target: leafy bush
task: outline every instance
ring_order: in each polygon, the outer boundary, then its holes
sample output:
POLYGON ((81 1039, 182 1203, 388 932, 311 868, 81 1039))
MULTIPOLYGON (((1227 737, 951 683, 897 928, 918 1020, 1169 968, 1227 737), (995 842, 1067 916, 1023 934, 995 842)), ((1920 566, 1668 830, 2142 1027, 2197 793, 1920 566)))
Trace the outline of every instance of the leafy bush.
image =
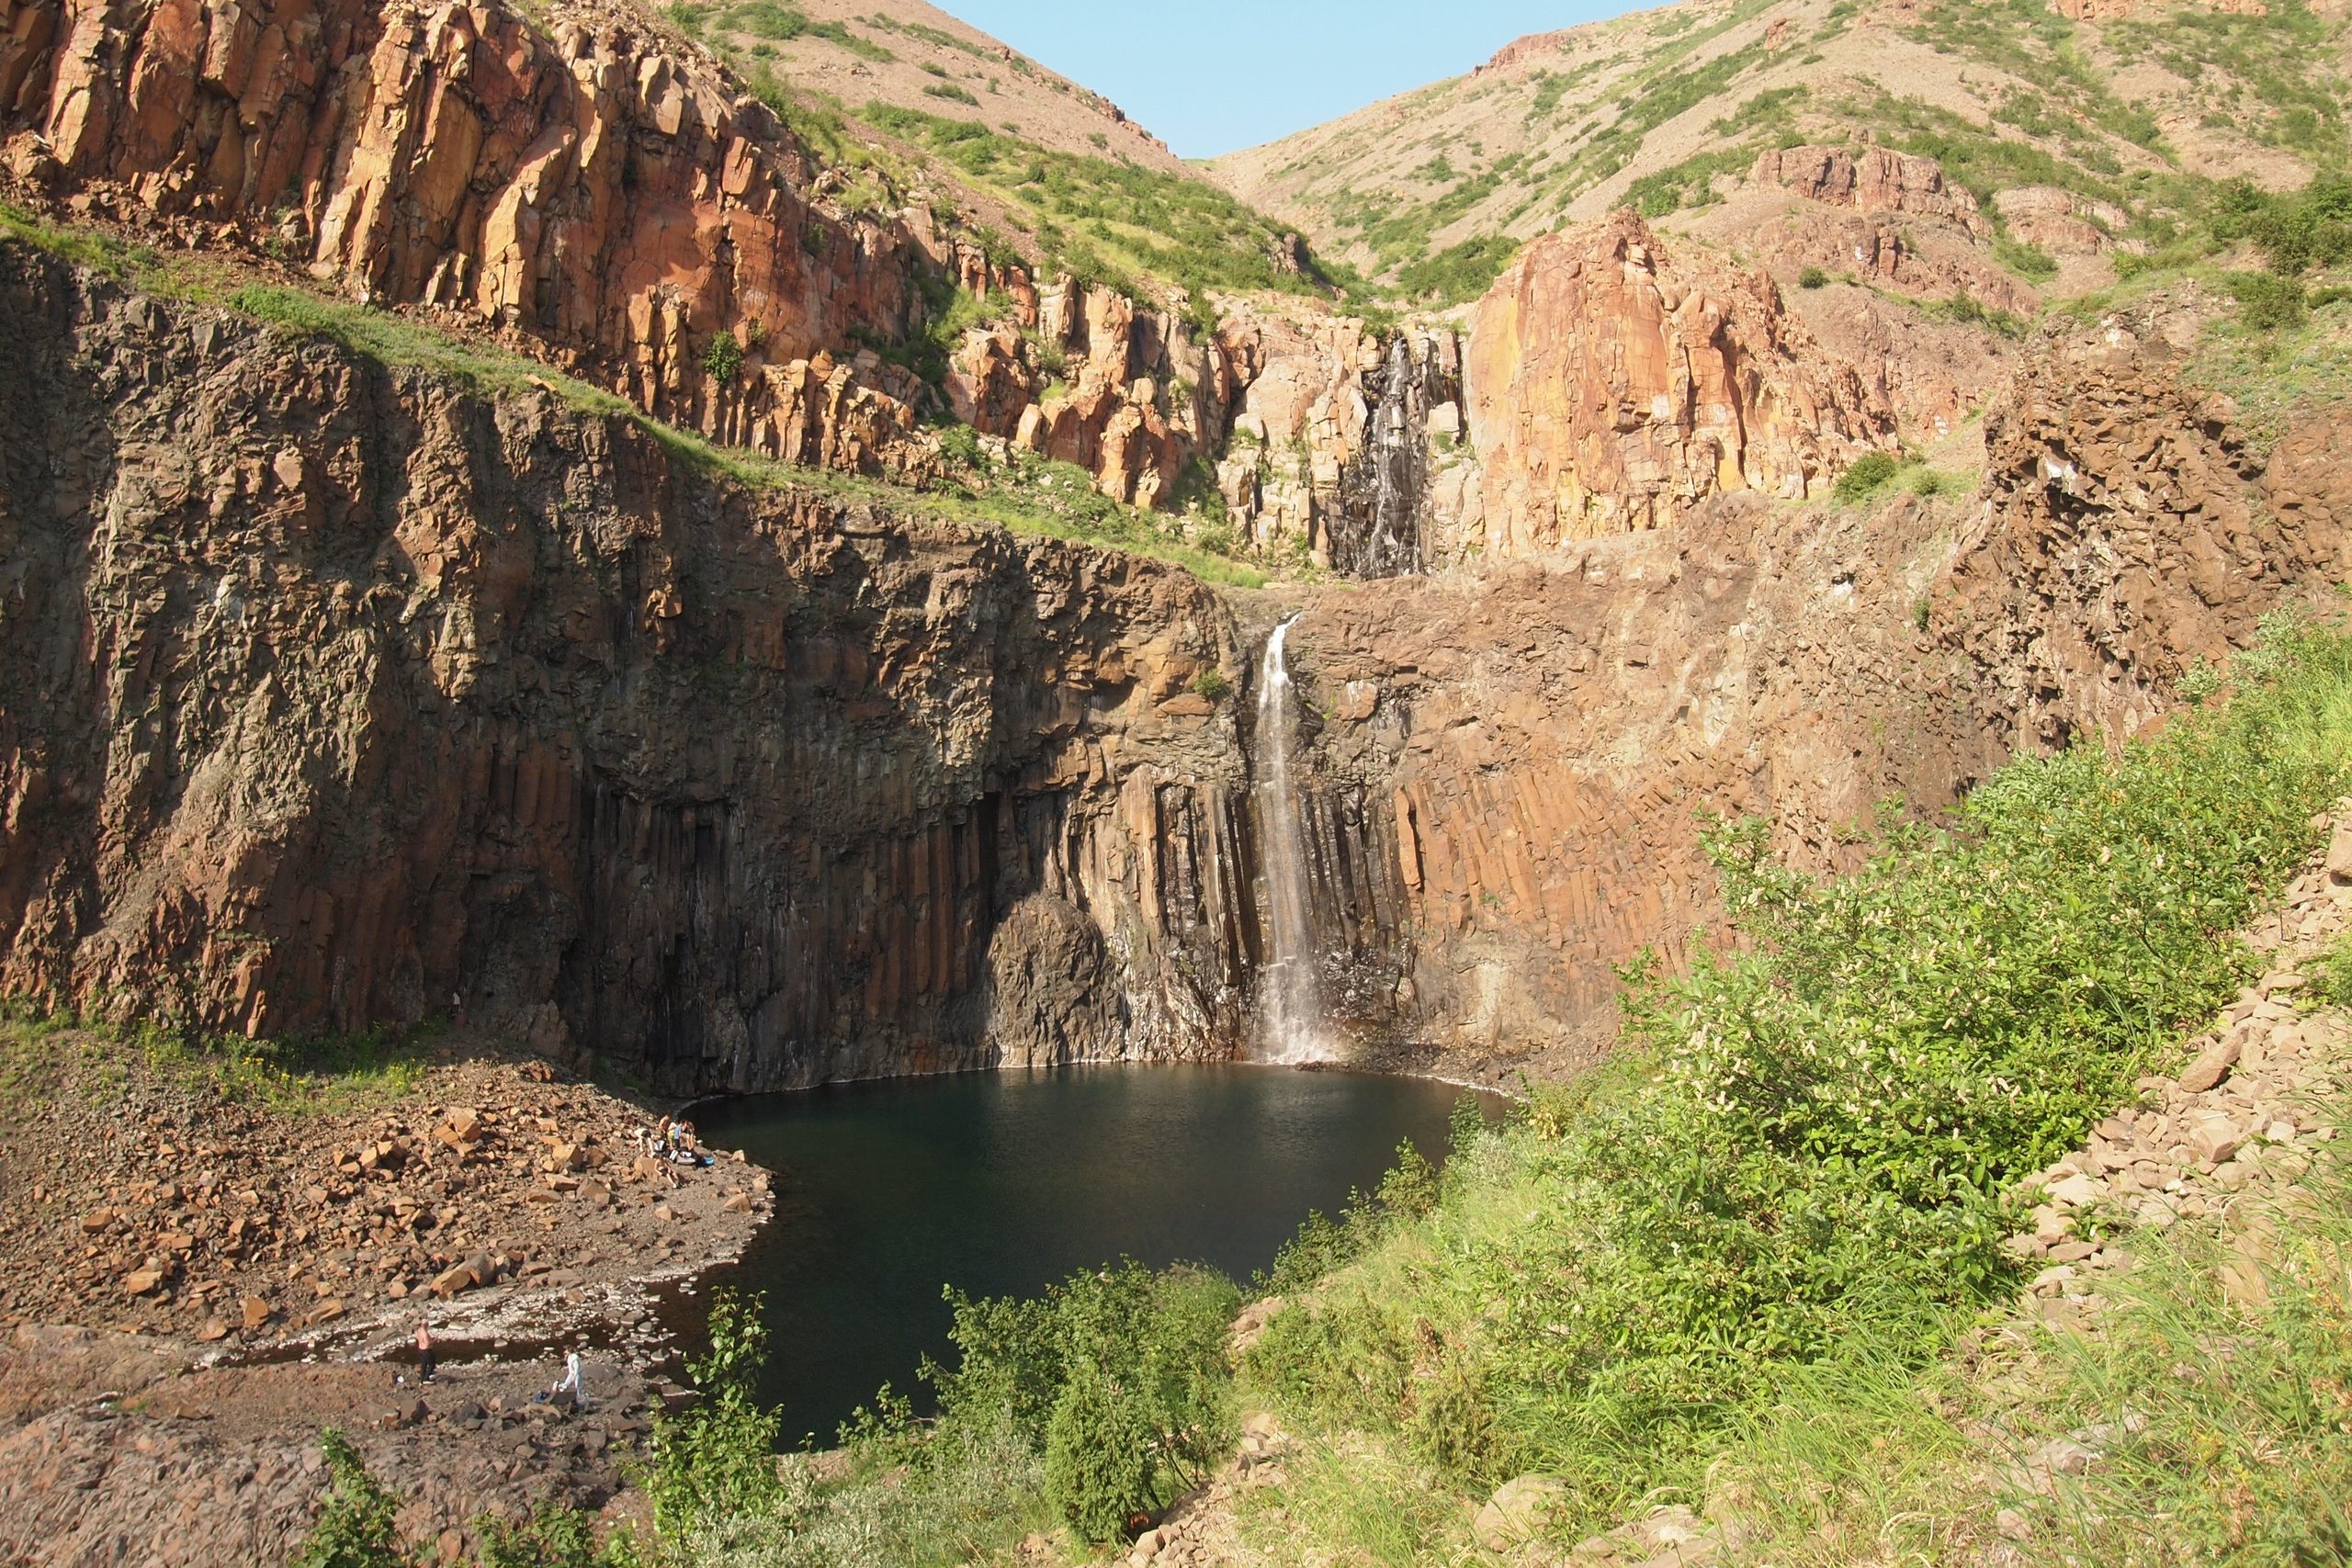
POLYGON ((2226 275, 2222 282, 2239 306, 2239 321, 2252 331, 2266 332, 2301 325, 2307 314, 2305 288, 2298 279, 2269 272, 2241 272, 2226 275))
POLYGON ((521 1525, 489 1517, 475 1520, 472 1529, 480 1541, 477 1568, 635 1568, 638 1559, 630 1536, 617 1532, 602 1551, 596 1546, 589 1513, 548 1503, 521 1525))
POLYGON ((1827 285, 1830 280, 1828 274, 1817 265, 1807 265, 1800 272, 1797 281, 1801 288, 1809 290, 1820 288, 1827 285))
POLYGON ((645 1481, 657 1532, 668 1539, 706 1522, 771 1510, 782 1495, 775 1455, 781 1418, 756 1400, 756 1382, 769 1332, 762 1318, 763 1295, 720 1288, 711 1295, 707 1352, 687 1364, 701 1398, 681 1414, 659 1416, 652 1436, 653 1461, 645 1481))
POLYGON ((719 333, 709 342, 700 361, 707 373, 722 385, 730 382, 741 369, 744 359, 743 348, 731 333, 719 333))
POLYGON ((1442 306, 1464 302, 1482 296, 1517 252, 1520 243, 1505 235, 1489 235, 1464 241, 1399 269, 1397 289, 1404 299, 1442 306))
MULTIPOLYGON (((1402 1224, 1277 1316, 1244 1362, 1249 1387, 1308 1431, 1363 1433, 1473 1486, 1529 1471, 1568 1480, 1577 1525, 1611 1521, 1656 1486, 1693 1485, 1727 1433, 1774 1399, 1791 1366, 1873 1356, 1909 1366, 1941 1348, 1957 1309, 2003 1298, 2018 1278, 1999 1243, 2017 1223, 2005 1193, 2082 1136, 2180 1034, 2232 996, 2246 963, 2232 933, 2301 861, 2311 813, 2343 788, 2352 750, 2352 637, 2274 616, 2234 671, 2238 694, 2227 709, 2182 712, 2157 740, 2015 761, 1976 789, 1946 829, 1902 821, 1883 807, 1871 858, 1854 874, 1824 881, 1779 863, 1761 823, 1724 824, 1707 835, 1739 942, 1702 955, 1681 980, 1633 965, 1625 1006, 1630 1055, 1573 1089, 1541 1089, 1522 1122, 1456 1154, 1428 1217, 1402 1224)), ((1335 1252, 1327 1224, 1311 1244, 1335 1252)))
POLYGON ((1231 684, 1219 670, 1208 666, 1198 672, 1192 682, 1192 689, 1194 694, 1214 704, 1222 702, 1230 694, 1231 684))
POLYGON ((1087 1541, 1102 1542, 1119 1538, 1132 1516, 1148 1511, 1156 1500, 1152 1427, 1132 1396, 1091 1361, 1080 1361, 1069 1376, 1048 1418, 1045 1437, 1045 1471, 1047 1488, 1057 1508, 1087 1541))
POLYGON ((954 82, 926 84, 922 90, 926 96, 978 107, 979 99, 968 90, 954 82))
POLYGON ((2229 182, 2216 194, 2208 223, 2222 242, 2251 241, 2263 254, 2269 270, 2284 277, 2297 277, 2316 266, 2333 266, 2352 260, 2352 175, 2322 173, 2299 193, 2268 195, 2244 179, 2229 182))
POLYGON ((330 1480, 330 1494, 307 1541, 293 1560, 291 1568, 407 1568, 409 1561, 394 1525, 397 1500, 375 1482, 341 1430, 330 1427, 322 1434, 322 1448, 330 1480))
POLYGON ((1898 471, 1895 458, 1888 454, 1873 451, 1865 454, 1855 461, 1837 480, 1833 489, 1834 497, 1842 504, 1854 504, 1866 499, 1882 487, 1893 480, 1898 471))
POLYGON ((1995 241, 1996 259, 2013 271, 2035 282, 2046 282, 2055 277, 2060 270, 2058 262, 2045 251, 2037 246, 2004 236, 1995 241))

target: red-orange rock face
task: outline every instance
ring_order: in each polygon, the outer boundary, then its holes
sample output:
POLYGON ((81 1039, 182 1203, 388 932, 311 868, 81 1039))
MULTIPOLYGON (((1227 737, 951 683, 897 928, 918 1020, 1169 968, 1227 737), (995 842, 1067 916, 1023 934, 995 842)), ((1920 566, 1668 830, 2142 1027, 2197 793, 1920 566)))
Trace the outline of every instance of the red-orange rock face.
POLYGON ((1566 541, 1672 524, 1707 496, 1747 491, 1794 500, 1813 494, 1860 452, 1892 441, 1893 417, 1850 367, 1819 353, 1804 329, 1786 315, 1774 285, 1760 274, 1685 262, 1669 253, 1636 217, 1623 212, 1583 230, 1544 237, 1524 249, 1477 308, 1465 369, 1471 442, 1481 462, 1486 551, 1494 555, 1529 555, 1566 541))
POLYGON ((1244 1021, 1254 931, 1242 768, 1231 710, 1191 692, 1204 668, 1238 684, 1245 662, 1224 605, 1182 571, 1136 558, 724 485, 681 465, 629 421, 578 415, 542 393, 487 404, 430 377, 279 340, 220 312, 156 305, 12 243, 0 248, 0 553, 12 601, 0 644, 0 988, 252 1032, 339 1031, 453 1013, 560 1055, 591 1050, 632 1060, 673 1089, 1102 1055, 1224 1054, 1244 1021))
POLYGON ((2224 660, 2275 605, 2322 599, 2352 570, 2352 493, 2324 423, 2295 430, 2265 455, 2238 434, 2226 408, 2177 382, 2162 345, 2143 351, 2138 327, 2123 322, 2037 349, 1988 419, 1989 477, 1983 495, 1960 504, 1900 501, 1875 513, 1815 511, 1795 519, 1738 493, 1695 507, 1679 528, 1583 543, 1474 576, 1363 585, 1317 602, 1292 633, 1293 668, 1317 716, 1314 825, 1329 972, 1348 973, 1412 932, 1382 999, 1396 1035, 1476 1055, 1604 1043, 1613 1025, 1615 967, 1650 945, 1671 965, 1687 961, 1694 931, 1720 923, 1714 880, 1698 842, 1702 811, 1768 816, 1799 863, 1832 868, 1847 854, 1838 831, 1894 794, 1932 813, 2017 751, 2120 739, 2170 712, 2192 660, 2224 660))
POLYGON ((560 26, 551 38, 504 7, 157 0, 133 18, 103 5, 0 0, 0 29, 54 41, 12 59, 11 116, 41 129, 69 181, 115 181, 157 210, 265 224, 297 243, 315 274, 377 300, 458 307, 597 364, 642 408, 694 423, 707 392, 699 357, 716 334, 735 331, 777 365, 842 345, 848 324, 902 326, 917 243, 904 227, 842 221, 809 202, 808 164, 769 110, 627 28, 560 26))
POLYGON ((1843 147, 1797 147, 1768 151, 1759 155, 1749 175, 1752 182, 1780 186, 1816 202, 1874 212, 1896 212, 1951 221, 1989 236, 1991 225, 1982 218, 1975 197, 1965 188, 1950 183, 1936 160, 1872 147, 1856 152, 1843 147))

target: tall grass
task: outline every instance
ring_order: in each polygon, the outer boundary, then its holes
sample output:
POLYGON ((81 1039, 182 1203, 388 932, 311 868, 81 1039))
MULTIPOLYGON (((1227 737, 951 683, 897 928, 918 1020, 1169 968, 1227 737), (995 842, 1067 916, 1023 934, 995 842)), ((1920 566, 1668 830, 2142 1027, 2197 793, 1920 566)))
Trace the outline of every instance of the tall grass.
POLYGON ((2238 666, 2228 707, 2183 715, 2156 740, 2012 763, 1976 790, 1949 827, 1888 827, 1862 870, 1824 881, 1781 864, 1757 823, 1723 825, 1710 838, 1739 937, 1675 981, 1636 966, 1627 1001, 1631 1054, 1600 1080, 1537 1096, 1525 1120, 1457 1155, 1427 1216, 1392 1222, 1375 1243, 1276 1316, 1244 1364, 1244 1391, 1333 1444, 1373 1444, 1434 1483, 1468 1495, 1516 1472, 1542 1472, 1572 1483, 1566 1529, 1610 1524, 1646 1498, 1696 1489, 1707 1461, 1801 1379, 1851 1366, 1917 1368, 1949 1343, 1956 1316, 2014 1290, 2018 1273, 1997 1243, 2016 1224, 2004 1191, 2079 1140, 2180 1033, 2233 993, 2247 962, 2233 933, 2308 850, 2310 816, 2343 788, 2352 750, 2352 637, 2278 616, 2238 666))
MULTIPOLYGON (((2098 1334, 1976 1333, 1964 1356, 1923 1376, 1899 1362, 1854 1362, 1792 1374, 1779 1401, 1743 1430, 1713 1471, 1712 1494, 1761 1557, 1787 1565, 1844 1563, 1885 1549, 1959 1561, 1993 1543, 2023 1562, 2323 1564, 2352 1560, 2352 1170, 2332 1155, 2305 1179, 2301 1195, 2268 1211, 2260 1252, 2197 1226, 2136 1240, 2137 1266, 2108 1287, 2098 1334), (2084 1472, 2033 1485, 2014 1461, 2052 1438, 2088 1436, 2099 1458, 2084 1472)), ((2327 1107, 2338 1123, 2352 1106, 2327 1107)))

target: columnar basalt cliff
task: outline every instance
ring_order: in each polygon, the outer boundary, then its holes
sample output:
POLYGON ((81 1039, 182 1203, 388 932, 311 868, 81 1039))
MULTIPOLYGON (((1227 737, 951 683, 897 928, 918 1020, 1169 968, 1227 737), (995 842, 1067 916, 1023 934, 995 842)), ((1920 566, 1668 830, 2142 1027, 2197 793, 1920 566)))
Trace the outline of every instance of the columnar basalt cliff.
POLYGON ((2233 427, 2227 406, 2180 386, 2169 347, 2151 323, 2120 321, 2040 346, 1988 427, 1991 474, 1984 492, 1960 506, 1905 499, 1877 513, 1808 513, 1799 527, 1751 492, 1693 505, 1677 529, 1571 544, 1544 559, 1422 582, 1371 584, 1320 600, 1293 631, 1293 666, 1324 723, 1313 753, 1329 971, 1361 973, 1359 1032, 1505 1062, 1554 1046, 1576 1055, 1610 1036, 1619 966, 1650 946, 1670 965, 1685 962, 1693 931, 1717 919, 1713 877, 1699 845, 1702 814, 1770 816, 1800 862, 1831 867, 1850 852, 1841 831, 1894 794, 1933 812, 2014 752, 2130 735, 2173 707, 2192 660, 2223 660, 2271 607, 2319 598, 2352 570, 2352 497, 2320 423, 2292 432, 2266 456, 2233 427))
POLYGON ((278 340, 216 311, 164 307, 18 248, 0 247, 0 298, 17 330, 0 351, 6 590, 0 649, 11 692, 0 709, 0 980, 11 991, 257 1032, 339 1031, 455 1014, 561 1055, 603 1052, 679 1090, 1077 1056, 1225 1054, 1245 1024, 1256 931, 1241 755, 1230 712, 1189 689, 1204 669, 1243 681, 1247 660, 1224 605, 1186 574, 1138 558, 713 482, 623 421, 577 415, 548 395, 485 403, 424 377, 278 340))
POLYGON ((935 400, 978 429, 1090 469, 1105 495, 1144 506, 1164 502, 1191 455, 1222 441, 1237 367, 1220 342, 1111 289, 1034 277, 933 214, 922 191, 896 213, 851 212, 822 194, 837 185, 769 109, 700 52, 674 49, 622 13, 568 12, 548 30, 503 4, 376 6, 345 0, 238 6, 195 0, 0 0, 0 114, 15 174, 85 212, 164 225, 175 242, 287 258, 341 292, 470 324, 623 396, 650 414, 787 461, 854 472, 918 477, 937 468, 936 447, 918 425, 935 400), (1007 321, 967 336, 939 392, 882 354, 922 327, 945 286, 1004 299, 1007 321), (1024 362, 1021 332, 1084 365, 1068 396, 1043 396, 1060 367, 1024 362))
POLYGON ((1860 452, 1894 442, 1894 416, 1849 367, 1815 352, 1808 333, 1784 312, 1777 288, 1760 273, 1731 270, 1660 242, 1636 217, 1623 212, 1578 232, 1550 235, 1525 247, 1477 309, 1468 355, 1468 430, 1482 468, 1480 530, 1461 544, 1496 557, 1535 554, 1577 539, 1674 524, 1707 497, 1743 491, 1794 501, 1815 494, 1860 452))

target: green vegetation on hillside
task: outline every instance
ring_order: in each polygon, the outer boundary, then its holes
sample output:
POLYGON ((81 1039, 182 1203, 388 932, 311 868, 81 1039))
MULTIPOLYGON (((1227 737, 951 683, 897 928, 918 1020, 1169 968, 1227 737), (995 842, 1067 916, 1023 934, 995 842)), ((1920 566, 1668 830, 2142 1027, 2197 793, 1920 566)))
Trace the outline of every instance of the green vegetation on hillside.
POLYGON ((1208 182, 1106 157, 1071 155, 971 122, 874 102, 863 111, 867 121, 933 152, 971 183, 1029 215, 1048 271, 1063 271, 1142 298, 1145 277, 1170 281, 1199 299, 1210 288, 1320 293, 1325 280, 1287 271, 1275 263, 1283 231, 1208 182))
POLYGON ((2015 1223, 2003 1193, 2079 1138, 2178 1035, 2232 994, 2245 964, 2232 933, 2307 850, 2309 815, 2342 789, 2352 748, 2352 638, 2274 618, 2224 712, 2192 714, 2112 762, 2093 748, 2007 767, 1972 795, 1952 829, 1890 824, 1863 871, 1822 882, 1777 863, 1758 824, 1725 826, 1712 840, 1736 926, 1752 948, 1706 959, 1679 982, 1636 972, 1626 1007, 1634 1055, 1574 1089, 1540 1091, 1524 1120, 1458 1154, 1427 1217, 1381 1226, 1355 1258, 1277 1318, 1245 1362, 1244 1388, 1325 1444, 1282 1529, 1389 1562, 1436 1554, 1458 1519, 1442 1507, 1400 1521, 1396 1498, 1422 1486, 1469 1494, 1521 1472, 1561 1476, 1573 1487, 1567 1539, 1623 1517, 1658 1488, 1684 1488, 1790 1385, 1792 1369, 1922 1364, 1944 1346, 1956 1312, 1999 1298, 2019 1277, 1997 1244, 2015 1223))
MULTIPOLYGON (((1965 1561, 2005 1537, 2029 1543, 2010 1560, 2055 1563, 2195 1562, 2301 1565, 2345 1562, 2352 1553, 2352 1168, 2329 1152, 2303 1181, 2304 1203, 2272 1219, 2274 1255, 2264 1260, 2195 1226, 2133 1238, 2138 1266, 2106 1289, 2115 1301, 2092 1333, 2027 1335, 1965 1330, 1952 1358, 1923 1374, 1898 1361, 1860 1358, 1792 1371, 1776 1404, 1729 1444, 1707 1487, 1739 1511, 1756 1560, 1801 1568, 1871 1560, 1965 1561), (2057 1474, 2045 1499, 1992 1463, 1984 1435, 1998 1432, 2018 1454, 2087 1432, 2107 1450, 2080 1475, 2057 1474)), ((2312 1108, 2341 1124, 2352 1110, 2341 1098, 2312 1108)))
MULTIPOLYGON (((1311 1220, 1263 1285, 1283 1300, 1233 1377, 1223 1347, 1237 1290, 1199 1270, 1102 1269, 1031 1302, 956 1302, 956 1367, 932 1370, 942 1414, 922 1421, 887 1390, 844 1432, 846 1469, 792 1456, 767 1469, 768 1418, 745 1403, 756 1317, 722 1308, 705 1378, 718 1394, 662 1427, 653 1470, 656 1561, 696 1564, 934 1563, 1006 1554, 1028 1530, 1061 1524, 1091 1540, 1184 1486, 1225 1449, 1238 1407, 1269 1407, 1301 1441, 1279 1494, 1244 1493, 1242 1524, 1287 1557, 1412 1564, 1461 1553, 1464 1500, 1527 1472, 1566 1481, 1563 1540, 1734 1476, 1772 1525, 1806 1533, 1852 1514, 1893 1529, 1888 1501, 1936 1482, 1928 1462, 1871 1483, 1858 1472, 1898 1453, 1950 1459, 1948 1407, 1910 1394, 1970 1320, 2017 1288, 2020 1265, 2000 1244, 2022 1218, 2012 1186, 2079 1142, 2251 969, 2235 934, 2309 851, 2312 816, 2352 782, 2352 635, 2278 613, 2231 671, 2232 700, 2183 711, 2156 739, 2014 762, 1988 779, 1942 829, 1883 809, 1872 854, 1850 875, 1822 879, 1781 863, 1760 822, 1721 824, 1710 837, 1739 942, 1713 951, 1679 980, 1632 966, 1625 1056, 1580 1084, 1539 1089, 1515 1122, 1491 1130, 1462 1116, 1442 1177, 1413 1155, 1339 1223, 1311 1220)), ((2053 1407, 2143 1400, 2167 1461, 2094 1477, 2105 1507, 2084 1517, 2093 1543, 2163 1507, 2216 1543, 2325 1541, 2324 1502, 2352 1453, 2352 1366, 2340 1367, 2351 1314, 2335 1251, 2274 1287, 2276 1349, 2226 1351, 2211 1258, 2187 1244, 2183 1260, 2104 1343, 2085 1346, 2053 1407), (2266 1464, 2292 1452, 2300 1465, 2245 1476, 2222 1505, 2186 1493, 2216 1462, 2266 1464)), ((2323 1230, 2352 1240, 2338 1188, 2323 1230)))

